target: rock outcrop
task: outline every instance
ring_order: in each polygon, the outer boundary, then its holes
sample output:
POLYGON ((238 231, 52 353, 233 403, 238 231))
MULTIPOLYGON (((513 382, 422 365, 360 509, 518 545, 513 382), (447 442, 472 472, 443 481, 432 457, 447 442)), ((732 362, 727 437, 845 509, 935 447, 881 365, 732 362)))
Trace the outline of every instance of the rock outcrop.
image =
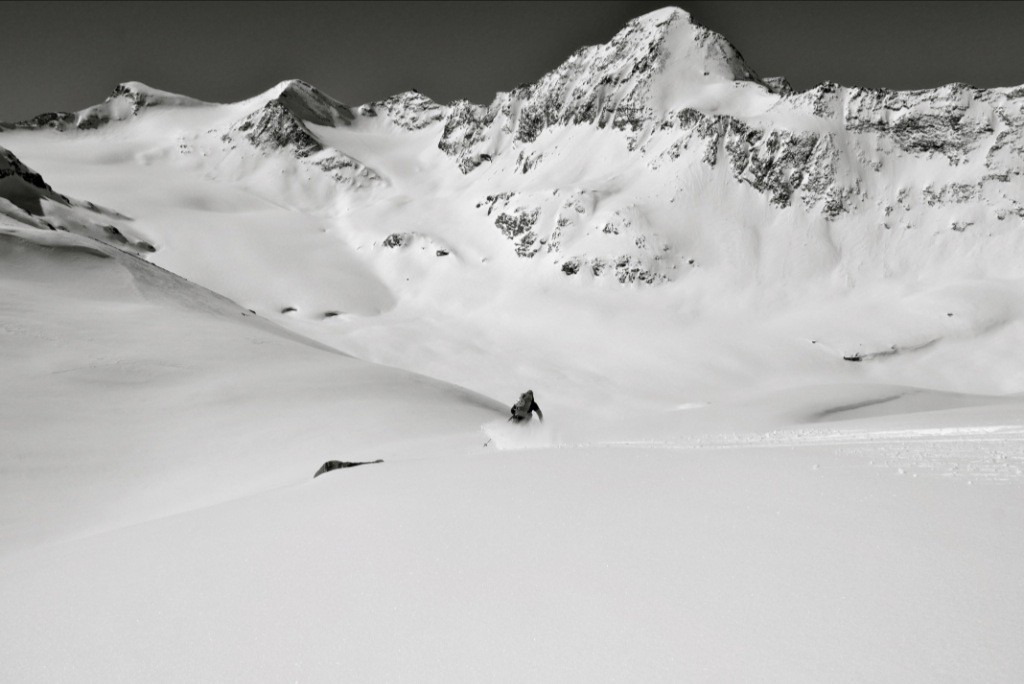
POLYGON ((378 460, 366 462, 346 462, 334 460, 325 462, 315 474, 314 478, 333 470, 353 467, 361 465, 370 464, 383 463, 383 459, 378 459, 378 460))
POLYGON ((259 151, 269 154, 285 151, 304 163, 329 175, 336 181, 358 188, 382 183, 383 179, 371 168, 341 151, 326 145, 310 130, 309 125, 329 127, 347 126, 351 124, 355 116, 350 108, 330 98, 304 81, 293 80, 283 82, 270 91, 266 102, 234 124, 219 137, 230 146, 242 139, 259 151))
POLYGON ((57 192, 43 179, 42 175, 27 166, 10 150, 0 147, 0 213, 20 223, 42 229, 69 232, 85 236, 134 254, 140 254, 155 251, 155 246, 139 238, 129 226, 131 219, 115 211, 98 206, 92 203, 75 200, 57 192))

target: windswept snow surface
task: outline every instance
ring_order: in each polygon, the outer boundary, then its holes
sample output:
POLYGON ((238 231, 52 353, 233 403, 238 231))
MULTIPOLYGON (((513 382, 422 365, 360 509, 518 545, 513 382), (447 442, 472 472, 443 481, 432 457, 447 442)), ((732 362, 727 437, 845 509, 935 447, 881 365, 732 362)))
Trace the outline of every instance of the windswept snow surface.
POLYGON ((537 84, 499 95, 491 106, 435 103, 415 92, 350 109, 301 81, 286 81, 244 102, 212 105, 129 81, 96 108, 0 127, 0 673, 9 682, 266 681, 1021 681, 1024 671, 1024 435, 1024 222, 1018 94, 1012 89, 878 93, 832 86, 787 96, 765 86, 726 41, 669 8, 634 21, 608 44, 583 49, 537 84), (547 420, 511 426, 507 405, 532 388, 547 420), (371 462, 381 462, 312 476, 328 460, 371 462))

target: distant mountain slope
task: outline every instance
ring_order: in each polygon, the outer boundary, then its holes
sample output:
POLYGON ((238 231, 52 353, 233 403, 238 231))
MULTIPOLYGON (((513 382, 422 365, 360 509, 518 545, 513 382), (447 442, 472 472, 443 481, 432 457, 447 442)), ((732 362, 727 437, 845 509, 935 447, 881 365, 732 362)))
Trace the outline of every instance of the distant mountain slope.
MULTIPOLYGON (((725 38, 696 24, 683 10, 668 8, 635 19, 604 44, 582 48, 536 82, 499 94, 491 104, 438 103, 415 91, 350 108, 299 80, 285 81, 243 102, 207 104, 133 82, 120 85, 105 103, 72 115, 48 115, 4 128, 0 141, 44 173, 55 187, 127 213, 137 241, 157 246, 152 261, 338 349, 471 384, 495 359, 522 353, 528 373, 552 375, 581 362, 555 338, 591 341, 604 336, 603 319, 582 317, 574 303, 622 309, 628 340, 603 349, 600 366, 631 348, 632 374, 618 366, 605 394, 623 398, 636 382, 658 384, 666 363, 679 371, 677 386, 704 393, 726 381, 742 387, 768 367, 781 378, 801 368, 859 378, 898 372, 902 384, 937 382, 944 390, 1024 388, 1014 372, 981 371, 978 381, 947 377, 949 360, 973 344, 1004 350, 1017 333, 1022 299, 1015 285, 1024 274, 1024 87, 979 89, 957 83, 925 91, 881 91, 826 84, 795 94, 782 77, 762 79, 725 38), (689 337, 731 340, 710 353, 718 360, 700 366, 678 342, 689 337), (544 321, 515 342, 502 328, 513 316, 544 321), (737 331, 744 325, 756 327, 779 349, 737 331), (751 360, 733 377, 735 356, 751 360), (428 342, 416 347, 398 338, 406 336, 428 342)), ((580 379, 574 401, 589 392, 580 379)))
POLYGON ((92 130, 105 126, 112 122, 123 121, 135 116, 147 108, 165 106, 188 107, 209 106, 208 104, 188 97, 159 90, 138 82, 126 82, 118 85, 103 103, 74 113, 64 112, 45 113, 28 120, 14 123, 0 123, 0 130, 22 130, 51 129, 59 131, 92 130))

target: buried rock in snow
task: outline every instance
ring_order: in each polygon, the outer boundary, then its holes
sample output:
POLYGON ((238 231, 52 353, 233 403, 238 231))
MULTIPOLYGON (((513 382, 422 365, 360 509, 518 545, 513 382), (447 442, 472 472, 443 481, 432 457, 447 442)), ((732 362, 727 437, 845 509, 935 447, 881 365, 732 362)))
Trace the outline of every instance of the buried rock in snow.
POLYGON ((366 462, 346 462, 334 460, 325 462, 315 474, 314 478, 332 470, 343 468, 347 468, 361 465, 378 463, 382 463, 384 459, 378 459, 378 460, 366 462))

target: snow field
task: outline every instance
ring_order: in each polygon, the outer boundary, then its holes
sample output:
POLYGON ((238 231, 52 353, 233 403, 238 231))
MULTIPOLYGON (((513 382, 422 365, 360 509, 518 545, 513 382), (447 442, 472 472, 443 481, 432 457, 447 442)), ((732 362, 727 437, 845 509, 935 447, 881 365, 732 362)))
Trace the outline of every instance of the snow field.
MULTIPOLYGON (((44 196, 33 220, 0 197, 0 681, 1020 681, 1024 660, 1024 283, 1014 189, 996 173, 975 193, 977 202, 926 201, 989 170, 981 147, 957 164, 941 154, 901 152, 877 132, 851 133, 831 172, 837 184, 872 202, 831 220, 804 204, 772 205, 750 180, 738 181, 726 140, 710 166, 701 139, 678 125, 598 128, 593 124, 547 127, 532 142, 513 141, 511 122, 474 131, 485 138, 466 147, 493 157, 467 175, 438 147, 444 124, 408 131, 383 116, 348 118, 351 112, 286 81, 255 98, 230 105, 206 104, 128 83, 159 105, 136 114, 126 98, 87 111, 116 119, 91 131, 0 132, 0 143, 74 200, 67 206, 44 196), (241 124, 284 97, 305 125, 287 118, 269 123, 270 134, 250 145, 241 124), (124 234, 156 248, 142 259, 90 238, 102 237, 99 204, 124 234), (525 234, 504 235, 500 212, 537 214, 534 258, 516 256, 525 234), (546 420, 510 426, 508 404, 528 387, 535 391, 546 420), (667 281, 620 283, 613 264, 625 249, 667 281), (301 124, 325 148, 305 158, 271 127, 301 124), (341 158, 370 170, 353 180, 334 177, 314 162, 341 158), (86 236, 38 229, 41 220, 82 220, 86 236), (311 476, 325 460, 384 462, 311 476), (565 262, 579 257, 580 271, 568 276, 565 262)), ((678 23, 668 41, 681 51, 645 86, 663 115, 667 108, 698 107, 746 125, 847 136, 842 120, 733 77, 745 68, 717 37, 678 23)), ((604 69, 631 54, 599 47, 579 54, 604 69)), ((627 101, 636 82, 622 81, 608 96, 627 101)), ((815 104, 851 107, 852 90, 815 104)), ((669 9, 648 17, 655 24, 679 16, 669 9)))
POLYGON ((12 556, 4 561, 0 589, 9 618, 0 623, 5 675, 18 681, 247 680, 397 679, 422 681, 621 680, 922 680, 940 673, 953 678, 1010 681, 1022 665, 1014 642, 1021 629, 1019 572, 1021 506, 1018 488, 946 480, 896 477, 827 447, 705 450, 594 447, 585 449, 528 449, 454 454, 422 449, 415 458, 346 470, 202 509, 12 556))

